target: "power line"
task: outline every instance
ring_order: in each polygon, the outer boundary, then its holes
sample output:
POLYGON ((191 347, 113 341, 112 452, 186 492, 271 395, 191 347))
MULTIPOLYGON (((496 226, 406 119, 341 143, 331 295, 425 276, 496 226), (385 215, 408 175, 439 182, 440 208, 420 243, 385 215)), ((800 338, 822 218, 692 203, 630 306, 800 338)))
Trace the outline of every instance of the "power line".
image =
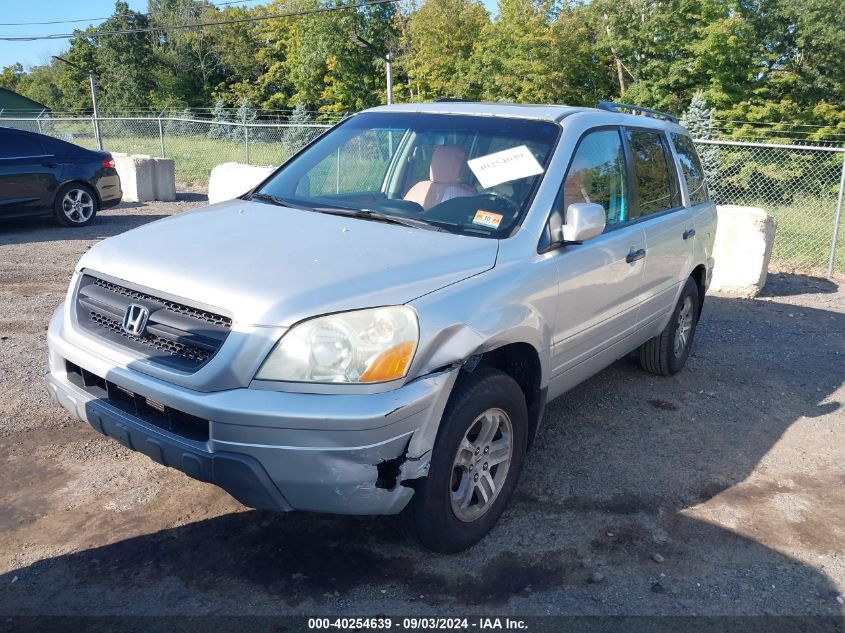
MULTIPOLYGON (((0 26, 22 26, 45 25, 66 24, 88 22, 103 21, 108 19, 113 16, 107 16, 105 17, 96 17, 67 20, 32 22, 0 23, 0 26)), ((210 2, 206 5, 194 5, 198 8, 205 6, 209 6, 218 7, 257 1, 266 1, 264 0, 232 0, 234 1, 215 3, 210 2)), ((153 14, 150 12, 138 14, 149 17, 153 14)))
POLYGON ((237 19, 200 23, 173 25, 163 25, 159 26, 109 31, 95 31, 87 33, 56 34, 41 36, 0 36, 0 41, 26 41, 72 39, 79 37, 90 38, 117 35, 167 31, 172 30, 177 30, 234 24, 307 15, 359 8, 378 5, 399 3, 403 0, 370 0, 356 4, 331 7, 323 7, 314 9, 237 19))

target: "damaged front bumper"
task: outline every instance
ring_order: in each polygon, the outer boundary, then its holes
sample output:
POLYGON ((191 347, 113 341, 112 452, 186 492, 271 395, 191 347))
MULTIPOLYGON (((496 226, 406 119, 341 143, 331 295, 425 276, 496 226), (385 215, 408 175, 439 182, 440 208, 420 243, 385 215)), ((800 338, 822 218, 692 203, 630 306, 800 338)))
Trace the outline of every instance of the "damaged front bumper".
POLYGON ((277 510, 297 510, 360 515, 397 513, 404 508, 414 492, 407 483, 427 474, 437 428, 458 370, 452 369, 419 378, 399 388, 381 393, 357 394, 305 394, 243 388, 212 392, 199 392, 168 383, 135 370, 116 366, 67 342, 52 325, 48 337, 50 357, 47 386, 53 400, 97 430, 167 466, 219 486, 250 507, 277 510))

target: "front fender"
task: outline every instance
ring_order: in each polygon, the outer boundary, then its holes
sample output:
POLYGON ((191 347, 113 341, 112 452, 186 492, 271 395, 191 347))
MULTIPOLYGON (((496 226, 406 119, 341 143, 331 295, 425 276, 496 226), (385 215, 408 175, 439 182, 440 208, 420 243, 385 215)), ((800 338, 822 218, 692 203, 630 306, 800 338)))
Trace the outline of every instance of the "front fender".
POLYGON ((548 385, 550 368, 550 345, 552 338, 552 323, 557 307, 557 278, 553 261, 548 258, 534 262, 523 262, 505 266, 498 266, 484 273, 416 299, 410 305, 418 312, 420 323, 420 346, 408 374, 415 378, 449 366, 462 363, 471 356, 514 343, 524 343, 534 348, 540 360, 541 372, 541 388, 548 385))

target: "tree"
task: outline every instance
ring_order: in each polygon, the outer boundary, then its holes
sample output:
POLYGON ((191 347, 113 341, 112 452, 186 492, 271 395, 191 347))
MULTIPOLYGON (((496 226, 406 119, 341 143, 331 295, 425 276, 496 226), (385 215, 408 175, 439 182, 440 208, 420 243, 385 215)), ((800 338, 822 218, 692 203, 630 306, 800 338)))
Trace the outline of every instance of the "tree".
POLYGON ((230 139, 243 141, 249 132, 243 127, 256 121, 258 117, 258 112, 252 103, 247 99, 243 99, 238 108, 235 115, 235 121, 242 125, 234 126, 230 126, 230 139))
MULTIPOLYGON (((149 107, 151 94, 154 87, 154 79, 151 71, 155 67, 150 35, 143 33, 131 33, 122 35, 97 38, 94 57, 98 73, 102 81, 102 103, 105 108, 125 110, 149 107)), ((115 3, 115 12, 111 17, 100 25, 99 30, 115 30, 150 27, 149 21, 146 15, 130 10, 128 4, 122 0, 115 3)))
POLYGON ((17 86, 24 74, 23 66, 19 63, 15 63, 3 68, 0 72, 0 87, 3 87, 13 91, 17 91, 17 86))
MULTIPOLYGON (((688 129, 692 138, 696 140, 712 140, 715 123, 714 118, 714 109, 708 107, 703 93, 700 89, 693 95, 690 105, 680 118, 680 124, 688 129)), ((718 154, 714 145, 698 145, 697 150, 705 173, 711 182, 715 181, 719 175, 718 154)))
POLYGON ((186 107, 179 113, 177 118, 181 120, 169 120, 164 130, 169 134, 182 135, 190 135, 195 133, 197 126, 197 124, 189 122, 196 118, 193 112, 190 108, 186 107))
POLYGON ((473 51, 473 79, 482 98, 486 100, 526 102, 554 102, 555 85, 558 81, 552 55, 553 41, 550 14, 552 7, 548 0, 500 0, 496 19, 484 28, 473 51))
POLYGON ((215 102, 212 112, 212 122, 207 135, 209 139, 217 139, 228 138, 230 134, 230 126, 224 124, 231 121, 229 117, 227 104, 223 98, 218 98, 215 102))
POLYGON ((309 137, 307 128, 302 127, 306 124, 312 123, 313 118, 303 103, 297 103, 290 116, 288 122, 289 126, 285 129, 281 140, 283 151, 285 155, 291 155, 303 145, 303 140, 309 137))
POLYGON ((406 49, 399 58, 398 64, 407 76, 408 95, 412 100, 423 101, 441 97, 472 98, 477 96, 470 84, 471 59, 475 45, 484 29, 489 25, 489 14, 482 4, 476 0, 427 0, 420 8, 411 13, 407 21, 407 29, 403 36, 406 49))
MULTIPOLYGON (((202 105, 206 104, 219 80, 219 52, 216 45, 217 27, 197 27, 196 28, 163 30, 158 37, 152 40, 153 53, 156 59, 155 67, 152 71, 155 81, 151 102, 157 108, 182 104, 202 105)), ((148 0, 150 23, 156 26, 168 26, 205 23, 220 20, 219 10, 203 0, 148 0)))

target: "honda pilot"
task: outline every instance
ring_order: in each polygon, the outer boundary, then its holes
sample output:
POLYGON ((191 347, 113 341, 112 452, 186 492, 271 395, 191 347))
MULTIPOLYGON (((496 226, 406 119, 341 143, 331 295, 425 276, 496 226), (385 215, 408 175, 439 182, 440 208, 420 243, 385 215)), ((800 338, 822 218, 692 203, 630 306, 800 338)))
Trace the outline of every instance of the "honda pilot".
POLYGON ((100 242, 78 261, 66 298, 50 322, 48 387, 53 400, 104 434, 188 476, 220 486, 245 505, 262 509, 368 515, 394 514, 408 533, 431 550, 454 553, 473 545, 493 528, 509 501, 541 424, 546 403, 636 349, 643 369, 662 376, 677 373, 687 362, 711 273, 716 214, 691 137, 670 115, 617 104, 588 108, 444 102, 377 107, 352 116, 309 144, 248 193, 236 199, 172 216, 100 242))

